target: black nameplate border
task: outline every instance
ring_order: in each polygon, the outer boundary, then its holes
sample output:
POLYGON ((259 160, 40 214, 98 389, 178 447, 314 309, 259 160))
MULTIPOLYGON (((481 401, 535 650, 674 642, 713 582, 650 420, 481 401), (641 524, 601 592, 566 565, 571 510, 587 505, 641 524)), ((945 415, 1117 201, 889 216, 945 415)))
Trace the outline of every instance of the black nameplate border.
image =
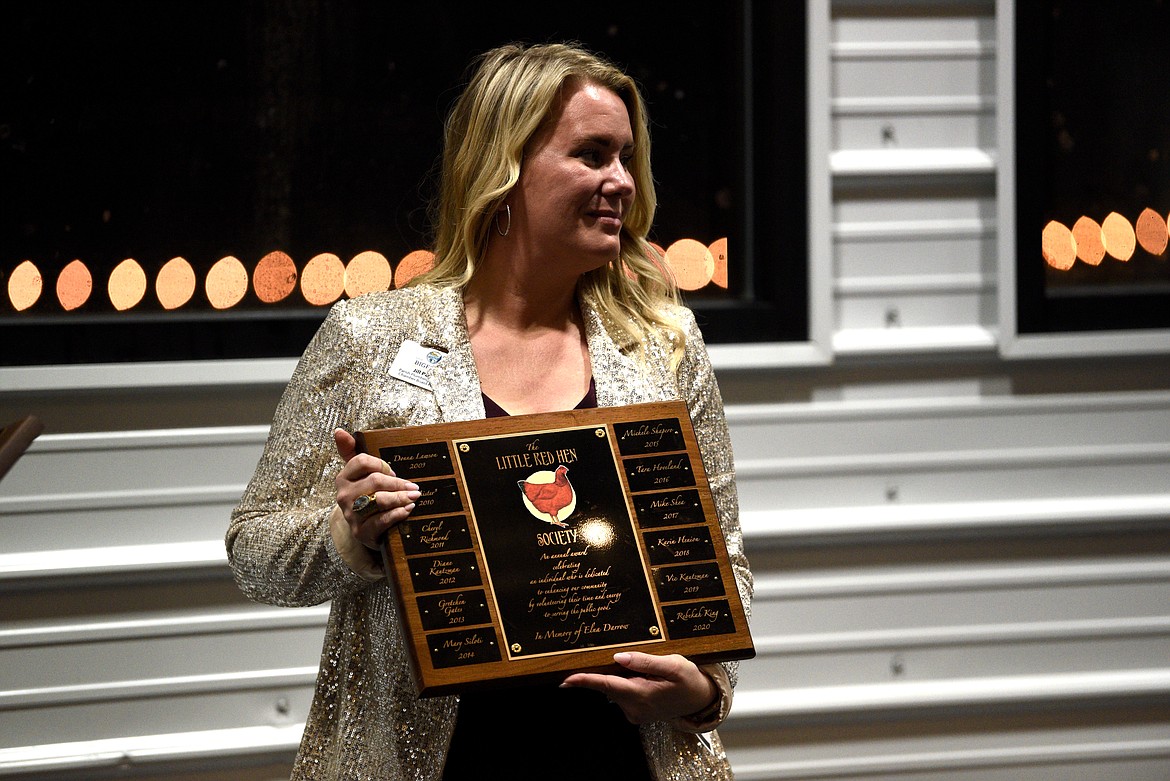
POLYGON ((474 552, 414 557, 409 560, 408 564, 415 592, 420 593, 482 585, 482 577, 474 552))
POLYGON ((619 452, 623 456, 641 455, 686 450, 686 445, 679 420, 675 417, 657 420, 641 421, 614 424, 615 437, 619 452))
POLYGON ((481 624, 489 624, 491 620, 487 602, 486 592, 482 589, 472 589, 419 596, 417 602, 423 628, 430 631, 474 626, 481 624))
POLYGON ((726 587, 721 578, 718 563, 713 561, 674 567, 660 566, 653 569, 654 580, 660 603, 666 603, 727 596, 726 587))
POLYGON ((454 474, 450 450, 446 442, 436 442, 402 446, 380 448, 380 457, 387 462, 398 477, 413 481, 419 479, 444 476, 454 474))
POLYGON ((464 510, 455 478, 440 479, 417 482, 421 495, 417 501, 415 509, 412 513, 412 517, 458 513, 464 510))
POLYGON ((709 529, 705 525, 647 532, 643 534, 647 552, 653 565, 680 564, 684 563, 714 560, 716 556, 709 529))
POLYGON ((706 520, 698 491, 694 489, 669 491, 659 493, 635 495, 633 501, 639 525, 644 529, 668 526, 702 524, 706 520))
POLYGON ((428 634, 426 639, 433 665, 437 669, 501 661, 500 649, 495 631, 491 626, 468 630, 428 634))
POLYGON ((724 599, 703 602, 672 605, 664 608, 666 619, 666 630, 671 639, 709 636, 735 633, 735 626, 728 601, 724 599))
POLYGON ((691 466, 689 457, 685 452, 669 455, 640 458, 626 458, 623 463, 630 491, 635 493, 647 491, 690 486, 695 486, 695 476, 691 466))
POLYGON ((429 554, 434 554, 471 549, 473 544, 466 516, 462 515, 454 515, 417 519, 408 519, 397 526, 407 556, 429 554))

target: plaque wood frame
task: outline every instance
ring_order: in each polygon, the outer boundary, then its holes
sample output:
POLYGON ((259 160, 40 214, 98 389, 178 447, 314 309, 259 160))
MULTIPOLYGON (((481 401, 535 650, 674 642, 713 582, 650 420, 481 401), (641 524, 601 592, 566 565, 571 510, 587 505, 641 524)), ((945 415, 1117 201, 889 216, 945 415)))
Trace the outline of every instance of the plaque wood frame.
POLYGON ((397 604, 418 694, 425 697, 540 680, 558 680, 575 671, 618 672, 612 654, 622 650, 682 654, 699 663, 752 658, 755 651, 685 402, 669 401, 357 432, 358 449, 385 459, 399 476, 419 484, 422 494, 408 520, 393 528, 383 540, 383 561, 397 604))

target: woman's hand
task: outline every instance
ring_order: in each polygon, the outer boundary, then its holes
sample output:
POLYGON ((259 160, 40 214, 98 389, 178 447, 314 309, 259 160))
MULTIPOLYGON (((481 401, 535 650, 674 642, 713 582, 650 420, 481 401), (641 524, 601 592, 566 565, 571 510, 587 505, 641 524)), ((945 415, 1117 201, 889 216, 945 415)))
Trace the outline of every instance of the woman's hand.
POLYGON ((636 652, 622 652, 614 655, 615 662, 630 672, 630 676, 589 673, 576 673, 565 679, 561 686, 593 689, 602 692, 612 702, 620 707, 628 721, 635 724, 670 720, 696 713, 710 706, 721 693, 713 680, 694 663, 685 657, 677 654, 659 656, 636 652))
POLYGON ((344 429, 335 429, 334 437, 337 450, 345 464, 334 480, 337 490, 336 502, 353 538, 368 548, 377 550, 381 537, 387 530, 408 517, 420 495, 419 486, 397 477, 386 462, 374 456, 357 452, 355 438, 344 429), (354 502, 368 496, 374 496, 374 503, 364 510, 354 511, 354 502))

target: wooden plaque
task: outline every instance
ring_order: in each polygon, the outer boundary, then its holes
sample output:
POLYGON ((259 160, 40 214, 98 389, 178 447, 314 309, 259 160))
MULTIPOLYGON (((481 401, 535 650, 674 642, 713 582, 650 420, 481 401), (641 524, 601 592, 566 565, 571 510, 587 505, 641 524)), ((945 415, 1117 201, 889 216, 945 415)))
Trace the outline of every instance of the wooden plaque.
POLYGON ((675 401, 358 432, 358 448, 386 460, 399 476, 419 484, 422 494, 409 519, 388 532, 383 548, 384 563, 395 594, 420 697, 543 679, 558 680, 575 671, 618 671, 611 657, 619 650, 682 654, 699 663, 753 657, 754 649, 685 403, 675 401))

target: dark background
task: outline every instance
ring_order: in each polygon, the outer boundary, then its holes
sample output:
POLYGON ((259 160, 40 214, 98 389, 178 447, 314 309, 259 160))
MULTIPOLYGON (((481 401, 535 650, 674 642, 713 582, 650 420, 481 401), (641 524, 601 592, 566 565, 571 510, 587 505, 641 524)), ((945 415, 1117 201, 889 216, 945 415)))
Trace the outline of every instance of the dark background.
POLYGON ((233 254, 250 267, 267 252, 281 248, 300 265, 325 250, 345 258, 373 248, 393 261, 429 244, 427 207, 434 193, 441 124, 473 54, 507 41, 577 40, 611 58, 637 79, 649 104, 660 207, 651 238, 664 246, 679 238, 730 238, 730 291, 711 290, 690 296, 710 341, 805 340, 807 332, 803 3, 642 3, 610 9, 587 9, 552 3, 487 4, 293 0, 286 2, 51 2, 23 5, 5 22, 0 44, 0 276, 28 258, 40 268, 46 284, 39 303, 27 312, 0 311, 0 365, 298 355, 325 314, 292 296, 280 305, 261 305, 251 291, 241 306, 223 313, 211 310, 200 289, 184 309, 164 314, 151 293, 132 311, 117 314, 105 299, 103 280, 121 259, 135 257, 151 279, 172 256, 187 257, 200 280, 217 258, 233 254), (58 271, 76 257, 94 272, 96 290, 82 310, 62 314, 52 291, 58 271))
POLYGON ((1170 326, 1170 258, 1148 254, 1139 243, 1132 259, 1125 263, 1107 256, 1096 268, 1078 261, 1068 273, 1048 268, 1039 249, 1044 224, 1055 219, 1070 229, 1082 214, 1100 222, 1114 210, 1134 224, 1143 209, 1150 207, 1166 218, 1170 210, 1170 65, 1166 46, 1170 36, 1170 6, 1158 0, 1126 0, 1110 3, 1060 1, 1016 3, 1016 70, 1017 320, 1021 333, 1158 328, 1170 326))

